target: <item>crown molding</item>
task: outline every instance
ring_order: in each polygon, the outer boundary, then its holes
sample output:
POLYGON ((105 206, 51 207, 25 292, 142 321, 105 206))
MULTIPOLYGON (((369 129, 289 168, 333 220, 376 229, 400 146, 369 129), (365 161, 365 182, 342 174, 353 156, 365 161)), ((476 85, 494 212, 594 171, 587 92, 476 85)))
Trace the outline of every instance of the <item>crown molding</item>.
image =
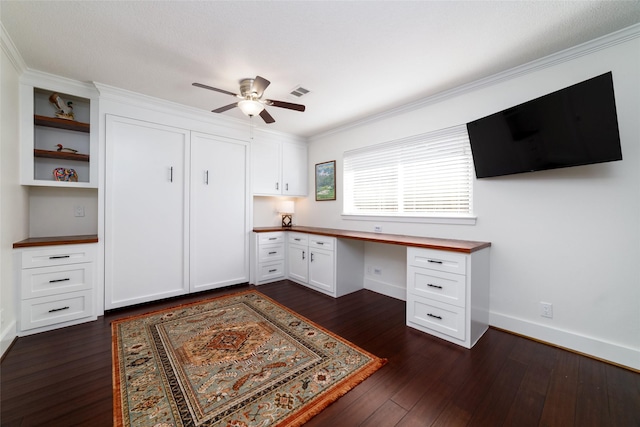
POLYGON ((3 25, 0 21, 0 44, 3 50, 10 60, 11 63, 19 75, 23 74, 27 70, 27 66, 3 25))
POLYGON ((316 135, 310 136, 307 140, 312 141, 371 123, 412 111, 482 88, 495 85, 525 75, 588 55, 640 37, 640 24, 636 24, 623 29, 530 62, 473 82, 468 83, 449 90, 442 91, 426 98, 385 111, 344 125, 316 135))

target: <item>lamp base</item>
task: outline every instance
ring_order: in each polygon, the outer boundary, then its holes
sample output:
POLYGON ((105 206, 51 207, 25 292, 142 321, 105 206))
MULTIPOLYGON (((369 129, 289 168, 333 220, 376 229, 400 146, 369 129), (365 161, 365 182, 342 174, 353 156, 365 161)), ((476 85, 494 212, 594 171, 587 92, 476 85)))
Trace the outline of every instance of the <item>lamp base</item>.
POLYGON ((283 214, 282 217, 282 227, 291 227, 292 225, 292 215, 290 214, 283 214))

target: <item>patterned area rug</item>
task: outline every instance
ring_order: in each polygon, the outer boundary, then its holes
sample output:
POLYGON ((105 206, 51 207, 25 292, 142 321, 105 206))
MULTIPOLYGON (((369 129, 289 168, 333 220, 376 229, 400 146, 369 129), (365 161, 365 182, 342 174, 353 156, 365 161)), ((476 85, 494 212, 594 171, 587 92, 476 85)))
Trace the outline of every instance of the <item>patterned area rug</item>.
POLYGON ((236 427, 298 426, 310 419, 381 367, 385 362, 315 324, 256 291, 248 291, 116 321, 112 325, 112 336, 114 400, 114 426, 211 426, 236 427))

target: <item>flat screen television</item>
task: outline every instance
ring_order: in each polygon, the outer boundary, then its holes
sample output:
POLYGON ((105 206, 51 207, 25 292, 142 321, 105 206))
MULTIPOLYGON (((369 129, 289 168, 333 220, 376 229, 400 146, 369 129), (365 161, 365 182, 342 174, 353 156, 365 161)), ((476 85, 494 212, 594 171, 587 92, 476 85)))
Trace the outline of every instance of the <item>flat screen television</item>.
POLYGON ((622 156, 615 103, 612 72, 604 74, 471 122, 467 126, 477 178, 482 178, 613 161, 622 160, 622 156))

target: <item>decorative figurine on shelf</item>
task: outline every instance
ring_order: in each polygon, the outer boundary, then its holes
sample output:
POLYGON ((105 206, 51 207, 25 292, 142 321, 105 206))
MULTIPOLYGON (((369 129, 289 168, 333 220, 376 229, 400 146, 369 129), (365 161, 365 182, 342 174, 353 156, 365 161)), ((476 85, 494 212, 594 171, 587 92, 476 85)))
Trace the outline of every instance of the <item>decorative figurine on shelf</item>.
POLYGON ((57 150, 59 152, 63 152, 76 153, 79 151, 71 148, 62 147, 64 146, 61 144, 57 144, 56 147, 58 147, 57 150))
POLYGON ((54 93, 50 95, 49 100, 56 110, 55 116, 62 119, 70 120, 74 120, 74 116, 73 109, 71 101, 66 102, 62 99, 58 93, 54 93))
POLYGON ((53 176, 56 181, 78 182, 78 177, 77 172, 73 169, 68 169, 60 167, 53 170, 53 176))

